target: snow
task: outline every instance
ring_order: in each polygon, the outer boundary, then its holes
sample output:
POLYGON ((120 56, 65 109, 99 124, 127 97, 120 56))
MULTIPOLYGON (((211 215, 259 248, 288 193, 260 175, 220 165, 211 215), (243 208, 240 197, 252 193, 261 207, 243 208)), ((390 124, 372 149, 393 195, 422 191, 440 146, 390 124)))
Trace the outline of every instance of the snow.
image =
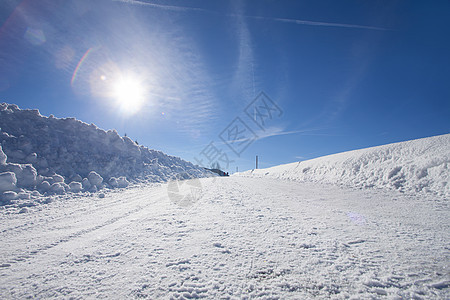
POLYGON ((65 193, 66 191, 66 190, 63 184, 59 182, 54 182, 50 187, 49 191, 53 194, 58 194, 60 195, 65 193))
POLYGON ((43 206, 24 206, 20 214, 0 210, 0 298, 66 298, 233 299, 324 299, 449 299, 450 266, 449 229, 450 212, 447 200, 428 194, 418 196, 387 189, 351 189, 323 183, 290 181, 267 178, 250 178, 236 177, 198 179, 202 196, 189 207, 177 205, 169 196, 170 184, 145 184, 104 194, 104 198, 73 195, 64 201, 55 201, 43 206))
MULTIPOLYGON (((82 189, 82 184, 79 182, 71 182, 69 185, 71 191, 75 193, 77 193, 81 191, 82 189)), ((113 187, 115 187, 114 185, 113 187)))
POLYGON ((101 188, 101 185, 103 181, 103 179, 99 174, 94 171, 91 171, 88 176, 88 179, 91 186, 96 186, 97 188, 101 188))
POLYGON ((86 192, 95 192, 102 189, 125 188, 132 184, 140 182, 165 182, 176 176, 187 178, 214 176, 212 173, 181 159, 138 145, 126 136, 122 137, 114 130, 105 131, 92 124, 87 124, 73 118, 58 119, 52 116, 48 117, 43 116, 36 110, 22 110, 13 104, 1 103, 0 108, 0 174, 14 172, 17 181, 13 183, 9 175, 2 175, 0 185, 0 197, 12 198, 1 193, 8 191, 28 193, 34 199, 32 192, 37 191, 45 195, 86 192), (81 189, 79 185, 72 182, 82 182, 81 189))
POLYGON ((6 155, 3 151, 1 145, 0 146, 0 165, 5 165, 7 160, 7 156, 6 155))
POLYGON ((85 299, 99 298, 126 299, 130 298, 169 299, 315 299, 450 299, 450 213, 448 197, 450 135, 440 136, 342 153, 302 162, 240 173, 230 177, 197 178, 211 174, 180 159, 137 145, 130 139, 76 120, 41 116, 38 111, 20 109, 15 105, 1 104, 0 109, 0 299, 44 298, 85 299))
POLYGON ((9 201, 14 200, 18 198, 18 194, 12 191, 7 191, 3 193, 3 195, 2 199, 4 202, 5 203, 9 203, 9 201))
POLYGON ((0 173, 0 192, 10 191, 16 189, 16 185, 17 181, 15 173, 11 172, 2 172, 4 173, 0 173))
POLYGON ((42 182, 38 184, 37 189, 39 191, 43 193, 47 192, 50 188, 50 183, 47 181, 42 181, 42 182))
POLYGON ((362 188, 377 188, 401 191, 407 193, 432 194, 444 198, 448 198, 450 189, 450 134, 431 137, 340 153, 309 160, 263 169, 252 170, 236 174, 236 176, 248 176, 260 178, 275 178, 300 182, 316 182, 336 184, 343 186, 362 188))
POLYGON ((128 187, 129 183, 126 178, 127 177, 122 176, 117 179, 117 186, 120 188, 124 188, 128 187))
POLYGON ((52 178, 54 183, 60 182, 64 182, 64 177, 63 177, 60 175, 56 175, 52 176, 52 178))

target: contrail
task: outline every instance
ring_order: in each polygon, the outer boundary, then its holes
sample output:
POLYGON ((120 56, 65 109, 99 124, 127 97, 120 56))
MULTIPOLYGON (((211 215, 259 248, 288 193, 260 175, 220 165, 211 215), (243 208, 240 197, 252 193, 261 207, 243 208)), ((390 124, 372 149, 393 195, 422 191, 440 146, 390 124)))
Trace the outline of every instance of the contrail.
POLYGON ((140 0, 112 0, 115 2, 121 2, 136 5, 148 6, 156 8, 165 9, 163 10, 182 11, 196 11, 210 13, 214 13, 211 11, 207 10, 193 7, 177 6, 153 3, 140 0))
POLYGON ((294 19, 278 18, 269 17, 251 16, 246 15, 245 17, 250 18, 264 20, 274 21, 288 23, 292 23, 300 25, 319 26, 331 27, 352 28, 360 29, 377 30, 384 31, 390 29, 379 27, 361 25, 349 24, 338 23, 322 22, 303 20, 294 19))
MULTIPOLYGON (((324 22, 305 20, 282 18, 271 17, 255 16, 248 15, 228 14, 223 14, 223 16, 232 17, 242 17, 250 19, 263 20, 295 24, 300 25, 316 26, 331 27, 348 28, 359 29, 374 30, 385 31, 390 29, 380 27, 351 24, 340 23, 324 22)), ((136 5, 150 6, 151 7, 167 10, 178 11, 194 11, 220 15, 218 12, 204 9, 200 8, 181 6, 168 5, 164 4, 157 4, 140 0, 113 0, 113 1, 126 3, 136 5)))

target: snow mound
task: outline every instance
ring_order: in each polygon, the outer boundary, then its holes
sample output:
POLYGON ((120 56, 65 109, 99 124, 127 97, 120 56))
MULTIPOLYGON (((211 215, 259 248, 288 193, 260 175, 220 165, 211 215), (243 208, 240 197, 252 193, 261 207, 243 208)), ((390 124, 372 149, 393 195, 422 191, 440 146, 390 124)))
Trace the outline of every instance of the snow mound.
POLYGON ((176 176, 185 179, 198 177, 213 176, 210 172, 181 159, 138 145, 126 136, 122 137, 114 130, 105 131, 92 124, 87 124, 74 118, 66 118, 62 119, 51 116, 47 117, 40 115, 39 110, 21 110, 17 105, 2 103, 0 107, 0 201, 12 200, 14 195, 9 192, 20 193, 35 191, 32 195, 41 194, 50 195, 54 194, 58 195, 70 192, 94 192, 106 188, 124 188, 134 182, 161 182, 166 181, 176 176))
POLYGON ((450 142, 450 134, 385 145, 330 155, 305 161, 277 166, 271 168, 251 170, 237 174, 237 176, 268 177, 297 181, 321 182, 363 188, 373 187, 378 188, 385 188, 413 193, 430 193, 448 198, 450 186, 449 182, 450 142))

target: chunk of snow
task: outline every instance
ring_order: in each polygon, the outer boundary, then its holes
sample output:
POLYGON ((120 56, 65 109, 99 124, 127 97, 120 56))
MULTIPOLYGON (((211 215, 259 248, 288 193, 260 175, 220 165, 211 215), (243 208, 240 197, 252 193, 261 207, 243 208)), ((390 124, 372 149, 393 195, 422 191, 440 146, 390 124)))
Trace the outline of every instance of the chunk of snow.
POLYGON ((36 185, 38 185, 46 179, 43 178, 45 177, 41 175, 37 175, 36 178, 36 185))
POLYGON ((18 182, 22 174, 23 168, 23 166, 19 164, 13 163, 7 163, 6 165, 0 166, 0 169, 4 172, 13 172, 16 176, 18 182))
POLYGON ((33 188, 36 184, 37 171, 36 170, 31 164, 26 164, 28 165, 23 165, 21 175, 18 179, 18 185, 21 187, 29 188, 33 188))
POLYGON ((21 192, 17 194, 17 198, 19 199, 26 200, 30 199, 30 193, 25 192, 21 192))
POLYGON ((66 191, 65 187, 64 186, 61 182, 56 182, 52 184, 49 190, 50 193, 54 194, 58 194, 60 195, 65 193, 66 191))
POLYGON ((35 197, 39 197, 42 195, 38 192, 40 191, 35 190, 31 192, 31 196, 35 197))
POLYGON ((82 186, 84 190, 89 190, 91 188, 91 184, 87 178, 84 178, 82 181, 82 186))
POLYGON ((51 186, 49 182, 48 181, 44 181, 39 184, 38 183, 37 189, 42 193, 43 193, 47 192, 50 188, 51 186))
POLYGON ((12 172, 16 174, 15 175, 17 180, 17 186, 20 187, 29 188, 33 188, 36 184, 36 180, 37 172, 31 164, 24 164, 8 163, 0 166, 0 171, 12 172))
POLYGON ((88 179, 90 183, 92 186, 96 186, 97 188, 101 187, 102 181, 103 183, 103 178, 97 173, 95 171, 91 171, 88 176, 88 179))
POLYGON ((127 177, 122 176, 117 179, 117 183, 119 188, 126 188, 129 184, 129 183, 126 178, 127 177))
POLYGON ((17 199, 17 193, 13 191, 7 191, 3 192, 1 197, 3 201, 8 201, 17 199))
POLYGON ((60 175, 55 174, 57 175, 52 176, 53 180, 54 183, 63 182, 64 182, 64 177, 60 175))
POLYGON ((0 193, 2 192, 15 190, 17 181, 15 173, 11 172, 3 172, 5 173, 0 173, 0 193))
POLYGON ((82 184, 80 182, 76 182, 74 181, 69 184, 70 190, 71 192, 76 193, 80 192, 82 189, 82 184))
POLYGON ((109 183, 109 185, 113 188, 117 188, 118 186, 117 178, 113 177, 111 177, 108 183, 109 183))
POLYGON ((69 192, 70 190, 70 186, 67 184, 63 182, 61 182, 61 184, 64 188, 66 192, 69 192))

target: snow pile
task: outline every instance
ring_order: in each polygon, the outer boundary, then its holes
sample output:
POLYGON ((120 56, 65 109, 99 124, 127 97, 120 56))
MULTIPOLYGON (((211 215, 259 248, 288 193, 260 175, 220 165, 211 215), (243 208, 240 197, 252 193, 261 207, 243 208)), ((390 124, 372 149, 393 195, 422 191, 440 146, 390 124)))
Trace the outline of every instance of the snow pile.
POLYGON ((124 188, 128 186, 130 181, 136 181, 159 182, 166 181, 176 176, 183 179, 198 177, 211 176, 211 173, 177 157, 169 156, 159 151, 152 150, 138 145, 127 137, 122 137, 114 130, 107 131, 100 129, 93 124, 87 124, 73 118, 58 119, 52 116, 48 117, 40 115, 39 110, 21 110, 16 105, 1 103, 0 111, 0 201, 6 202, 19 198, 26 199, 33 195, 50 194, 64 194, 68 192, 95 192, 104 188, 124 188))
POLYGON ((450 142, 450 134, 438 136, 397 143, 340 153, 300 162, 277 166, 271 168, 252 170, 237 174, 239 176, 268 177, 305 182, 321 182, 354 187, 368 187, 385 188, 412 193, 423 192, 448 197, 450 186, 449 182, 450 142))

